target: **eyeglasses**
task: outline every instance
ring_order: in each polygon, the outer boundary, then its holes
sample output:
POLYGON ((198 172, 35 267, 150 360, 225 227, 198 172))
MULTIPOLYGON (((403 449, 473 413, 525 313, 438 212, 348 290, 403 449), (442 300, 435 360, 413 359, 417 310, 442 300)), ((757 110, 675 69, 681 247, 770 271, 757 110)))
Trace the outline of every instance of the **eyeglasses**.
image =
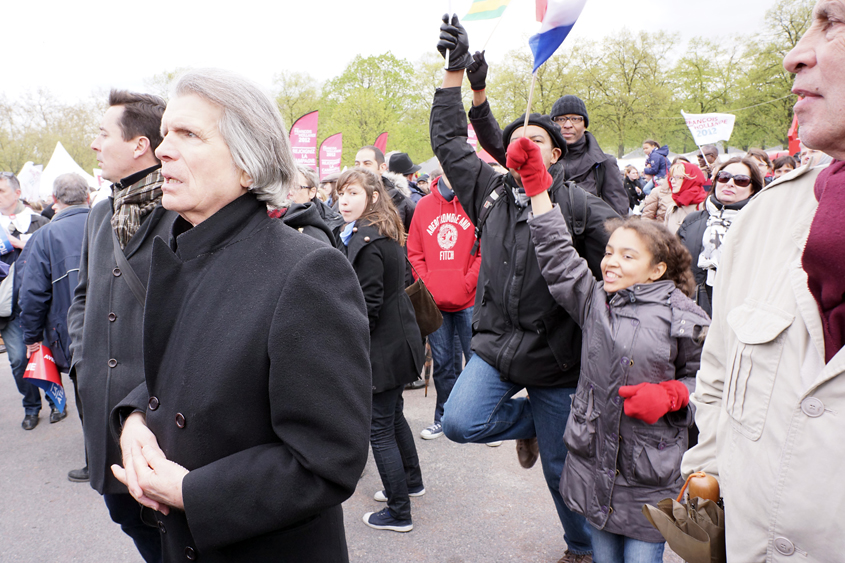
POLYGON ((717 177, 717 181, 720 183, 727 183, 732 178, 735 185, 742 188, 747 187, 751 184, 751 179, 749 176, 740 174, 734 175, 725 171, 720 171, 717 177))
POLYGON ((582 123, 584 121, 584 117, 580 116, 558 116, 552 119, 560 125, 564 124, 568 121, 575 125, 582 123))
POLYGON ((300 186, 295 186, 291 187, 290 191, 295 192, 301 190, 307 190, 305 191, 312 189, 312 187, 310 186, 306 186, 298 185, 300 186))

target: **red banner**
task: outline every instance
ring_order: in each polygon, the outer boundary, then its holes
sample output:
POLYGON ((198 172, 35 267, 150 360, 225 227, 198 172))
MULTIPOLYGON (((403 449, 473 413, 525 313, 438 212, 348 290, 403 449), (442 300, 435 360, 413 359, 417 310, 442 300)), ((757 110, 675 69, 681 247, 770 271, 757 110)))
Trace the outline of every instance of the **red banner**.
POLYGON ((800 152, 800 147, 798 134, 799 126, 797 116, 794 116, 792 124, 788 131, 788 138, 789 142, 788 147, 788 151, 791 156, 799 152, 800 152))
POLYGON ((387 153, 386 148, 388 137, 388 132, 383 132, 385 133, 380 134, 376 140, 374 146, 380 149, 383 153, 387 153))
POLYGON ((341 161, 343 146, 342 133, 337 133, 327 138, 321 143, 319 151, 319 171, 321 180, 327 176, 341 171, 341 161))
POLYGON ((37 352, 32 353, 25 371, 23 377, 29 380, 29 382, 43 389, 47 395, 51 398, 60 412, 64 412, 66 403, 66 396, 62 385, 61 376, 58 370, 49 348, 42 344, 37 352))
POLYGON ((291 128, 289 137, 291 144, 291 148, 295 162, 299 165, 308 166, 317 171, 317 141, 318 119, 318 111, 313 111, 304 115, 295 122, 291 128))

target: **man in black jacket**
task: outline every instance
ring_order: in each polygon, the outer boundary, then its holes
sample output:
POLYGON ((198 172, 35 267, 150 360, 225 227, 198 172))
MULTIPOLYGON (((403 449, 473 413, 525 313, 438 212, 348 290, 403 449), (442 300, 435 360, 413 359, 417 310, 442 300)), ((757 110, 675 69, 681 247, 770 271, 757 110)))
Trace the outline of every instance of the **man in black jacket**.
MULTIPOLYGON (((480 231, 482 260, 473 318, 473 356, 453 388, 442 421, 445 434, 454 441, 484 443, 516 438, 521 464, 529 468, 536 460, 538 446, 544 474, 562 524, 568 550, 561 561, 591 561, 591 543, 584 519, 564 506, 558 487, 567 449, 561 441, 580 370, 581 336, 579 327, 552 298, 538 265, 527 222, 531 211, 517 172, 500 175, 477 157, 466 139, 467 127, 460 89, 464 70, 471 61, 465 32, 456 19, 441 27, 440 52, 450 49, 450 64, 441 87, 435 94, 430 121, 431 145, 468 216, 480 231), (522 389, 527 389, 531 399, 512 397, 522 389)), ((558 175, 549 191, 573 231, 580 233, 576 246, 598 278, 607 239, 604 222, 617 215, 605 202, 584 192, 558 175)), ((547 116, 532 113, 525 128, 521 117, 503 131, 502 146, 508 146, 511 140, 525 135, 540 146, 546 167, 551 167, 568 149, 557 125, 547 116)))
MULTIPOLYGON (((556 101, 552 109, 551 118, 559 127, 568 148, 557 165, 551 169, 553 177, 562 172, 565 180, 574 182, 586 191, 603 199, 620 215, 628 215, 628 200, 616 158, 603 152, 594 136, 587 129, 589 125, 589 116, 584 102, 575 95, 565 95, 556 101)), ((501 165, 506 166, 506 146, 502 145, 499 126, 490 109, 486 94, 486 76, 488 67, 483 52, 476 52, 467 73, 473 92, 473 105, 468 114, 480 143, 501 165)))
POLYGON ((374 146, 365 146, 360 149, 356 155, 355 160, 355 166, 367 168, 381 176, 386 190, 390 196, 402 220, 406 233, 410 231, 410 226, 413 216, 415 205, 409 195, 401 192, 395 184, 383 175, 388 171, 388 166, 385 160, 384 153, 378 148, 374 146))
POLYGON ((160 163, 153 152, 161 140, 160 125, 166 102, 157 96, 112 90, 109 97, 109 106, 100 125, 100 134, 91 144, 103 171, 103 177, 112 182, 112 196, 105 202, 94 206, 89 215, 83 240, 78 274, 79 280, 68 315, 72 359, 70 377, 74 379, 81 404, 88 465, 84 468, 73 470, 67 475, 71 481, 86 481, 103 496, 111 517, 134 541, 146 562, 161 561, 161 542, 158 531, 141 521, 141 507, 111 472, 110 466, 122 461, 119 445, 108 429, 108 414, 129 392, 144 381, 142 334, 145 288, 137 296, 130 283, 133 274, 144 284, 148 278, 153 241, 157 237, 167 239, 176 214, 165 210, 160 203, 162 197, 160 163), (118 252, 124 257, 118 264, 118 252))

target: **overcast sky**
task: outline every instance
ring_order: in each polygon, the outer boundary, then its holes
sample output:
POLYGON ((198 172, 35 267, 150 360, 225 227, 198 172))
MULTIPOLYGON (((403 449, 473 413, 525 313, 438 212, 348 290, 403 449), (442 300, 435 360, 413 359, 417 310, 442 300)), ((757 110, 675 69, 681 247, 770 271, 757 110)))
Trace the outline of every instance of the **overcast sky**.
MULTIPOLYGON (((282 0, 274 3, 267 0, 179 0, 143 2, 11 0, 3 3, 3 48, 6 62, 0 84, 0 93, 13 100, 25 92, 44 87, 68 102, 111 87, 145 90, 144 79, 180 67, 217 66, 240 72, 270 89, 274 75, 283 70, 305 71, 322 81, 338 75, 357 53, 366 56, 389 52, 412 61, 435 48, 440 15, 450 8, 448 0, 282 0)), ((562 50, 579 38, 599 38, 620 29, 679 32, 684 40, 699 35, 713 38, 739 36, 763 29, 764 15, 776 0, 590 0, 562 50)), ((539 25, 534 18, 534 0, 513 0, 486 48, 490 63, 501 61, 507 52, 527 42, 527 37, 537 32, 539 25)), ((472 50, 481 49, 494 27, 492 22, 468 22, 472 50)), ((460 17, 467 12, 472 0, 452 0, 451 7, 460 17)))

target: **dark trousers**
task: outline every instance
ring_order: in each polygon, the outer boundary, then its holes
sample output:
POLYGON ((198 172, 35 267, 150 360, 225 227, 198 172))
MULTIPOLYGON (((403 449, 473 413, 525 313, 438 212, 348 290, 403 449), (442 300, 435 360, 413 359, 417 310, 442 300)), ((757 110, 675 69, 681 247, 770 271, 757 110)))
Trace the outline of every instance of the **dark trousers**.
POLYGON ((125 494, 104 494, 103 497, 110 514, 112 520, 121 526, 123 532, 132 538, 140 554, 147 563, 162 563, 162 548, 159 528, 149 526, 142 521, 141 514, 141 506, 129 493, 125 494))
POLYGON ((404 384, 396 388, 372 395, 372 412, 370 440, 375 462, 384 486, 390 512, 393 517, 402 520, 411 520, 411 511, 408 489, 420 489, 423 485, 419 461, 412 433, 403 413, 404 402, 402 396, 404 384))

